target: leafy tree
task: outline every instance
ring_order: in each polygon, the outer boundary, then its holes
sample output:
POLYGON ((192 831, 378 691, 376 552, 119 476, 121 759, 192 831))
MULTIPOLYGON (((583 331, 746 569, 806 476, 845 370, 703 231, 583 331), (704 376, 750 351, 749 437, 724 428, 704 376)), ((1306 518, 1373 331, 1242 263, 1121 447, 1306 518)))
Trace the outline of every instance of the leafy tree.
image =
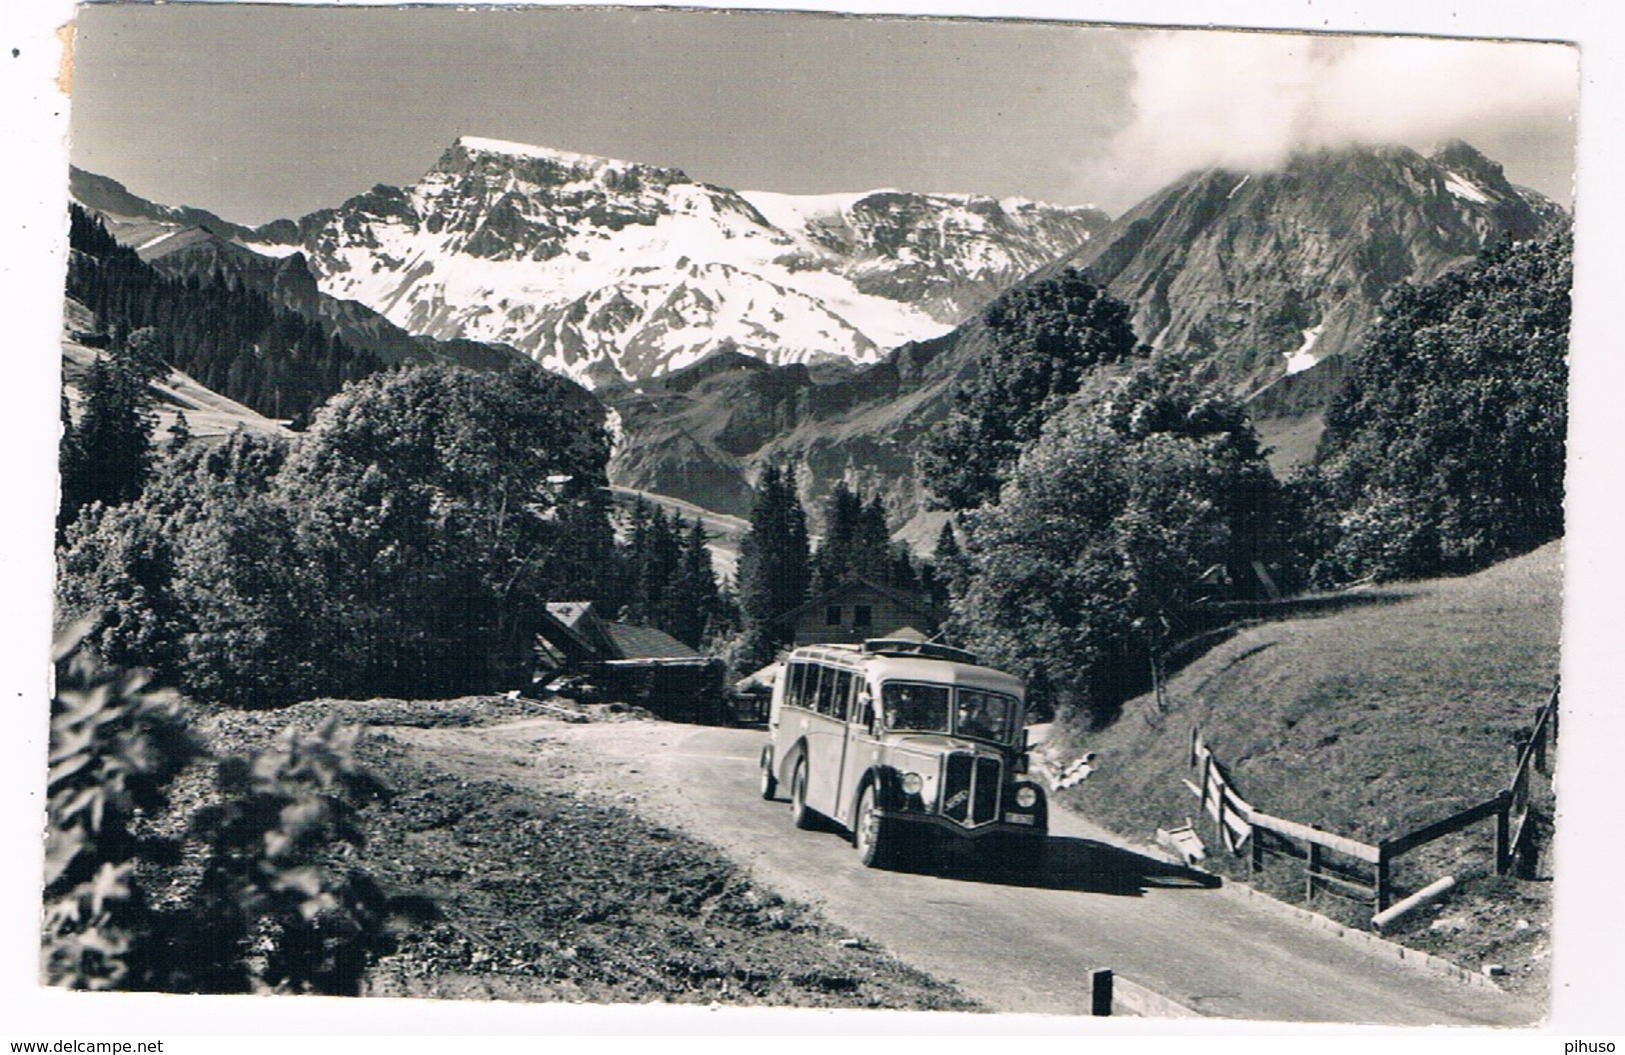
POLYGON ((1252 560, 1270 558, 1277 547, 1277 490, 1254 432, 1238 402, 1190 380, 1184 363, 1169 357, 1156 359, 1115 381, 1097 380, 1056 415, 1019 462, 996 503, 965 516, 967 539, 960 592, 954 597, 953 634, 998 663, 1030 677, 1039 673, 1097 722, 1106 721, 1142 678, 1155 629, 1188 618, 1202 601, 1247 591, 1252 560))
POLYGON ((277 657, 282 641, 262 627, 243 636, 259 644, 255 651, 234 651, 216 661, 209 659, 214 633, 234 618, 236 593, 223 587, 230 578, 246 575, 262 577, 268 597, 291 604, 294 561, 278 562, 254 547, 216 548, 205 558, 194 552, 197 541, 214 537, 223 523, 244 524, 285 546, 289 534, 285 520, 266 508, 265 492, 286 456, 285 442, 237 431, 216 447, 190 446, 163 462, 138 500, 119 507, 95 506, 71 528, 59 553, 58 605, 65 617, 94 616, 87 640, 108 663, 153 668, 164 681, 212 698, 250 702, 279 682, 267 665, 291 661, 294 656, 277 657), (213 681, 217 663, 224 684, 239 688, 227 693, 213 681))
POLYGON ((741 543, 739 571, 739 603, 742 616, 744 641, 735 663, 748 670, 770 662, 776 653, 790 638, 790 628, 778 622, 778 617, 806 600, 811 576, 806 516, 798 498, 794 469, 768 465, 758 483, 751 518, 751 529, 741 543))
POLYGON ((66 618, 95 614, 94 644, 110 662, 150 664, 188 693, 240 705, 274 704, 315 695, 470 692, 511 685, 527 676, 536 614, 549 598, 598 596, 613 574, 614 544, 601 485, 609 448, 594 405, 571 383, 539 371, 491 374, 434 366, 380 374, 352 386, 325 406, 295 447, 238 434, 219 447, 190 446, 166 461, 139 500, 119 507, 94 506, 69 532, 60 556, 59 605, 66 618))
POLYGON ((603 485, 609 444, 594 407, 571 383, 537 370, 494 375, 444 366, 425 366, 368 377, 325 404, 275 480, 271 498, 294 510, 297 544, 321 571, 323 611, 337 682, 347 691, 447 692, 512 683, 527 671, 537 612, 550 597, 591 595, 597 571, 567 559, 614 545, 596 493, 603 485))
POLYGON ((1089 283, 1081 272, 1070 268, 1052 278, 1008 291, 985 309, 983 319, 991 343, 975 374, 956 388, 948 416, 931 434, 920 459, 925 478, 940 505, 954 509, 971 509, 993 500, 1024 446, 1036 438, 1044 422, 1078 390, 1094 367, 1123 361, 1142 353, 1132 330, 1130 308, 1089 283))
POLYGON ((1298 483, 1318 514, 1316 579, 1327 585, 1369 576, 1381 579, 1467 572, 1562 535, 1567 409, 1567 364, 1573 241, 1566 231, 1542 243, 1505 244, 1486 250, 1475 263, 1426 286, 1400 286, 1385 301, 1383 317, 1354 361, 1352 373, 1330 409, 1316 469, 1298 483))

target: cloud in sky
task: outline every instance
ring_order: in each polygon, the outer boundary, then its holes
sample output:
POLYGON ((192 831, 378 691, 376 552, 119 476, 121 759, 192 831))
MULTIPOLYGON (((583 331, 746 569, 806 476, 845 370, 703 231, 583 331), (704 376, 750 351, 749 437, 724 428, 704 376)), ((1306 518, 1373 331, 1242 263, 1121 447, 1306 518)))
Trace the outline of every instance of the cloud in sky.
POLYGON ((1185 171, 1216 165, 1253 169, 1277 164, 1294 150, 1365 142, 1400 143, 1422 149, 1441 139, 1462 138, 1507 164, 1508 175, 1562 197, 1572 172, 1578 79, 1578 51, 1565 45, 1410 38, 1308 36, 1271 33, 1166 31, 1142 34, 1133 42, 1131 104, 1126 124, 1081 166, 1080 187, 1118 210, 1185 171))

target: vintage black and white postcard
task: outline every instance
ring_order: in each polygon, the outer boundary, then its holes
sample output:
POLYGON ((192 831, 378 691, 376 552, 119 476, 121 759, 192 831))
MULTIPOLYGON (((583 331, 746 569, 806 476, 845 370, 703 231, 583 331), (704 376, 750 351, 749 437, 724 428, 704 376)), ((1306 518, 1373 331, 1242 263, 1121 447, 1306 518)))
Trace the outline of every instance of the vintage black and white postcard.
POLYGON ((92 3, 68 10, 58 180, 30 214, 56 238, 45 345, 13 350, 52 368, 53 515, 33 524, 53 601, 28 640, 56 649, 50 727, 33 699, 32 794, 46 825, 29 970, 47 989, 267 997, 244 1014, 276 1017, 292 995, 347 996, 363 1016, 388 997, 466 1017, 471 1000, 532 1027, 634 1005, 752 1010, 757 1029, 781 1028, 771 1009, 938 1012, 930 1028, 1106 1029, 1125 1016, 1187 1034, 1231 1024, 1538 1028, 1561 1009, 1571 866, 1589 712, 1573 680, 1576 457, 1569 400, 1591 367, 1574 321, 1583 51, 1570 34, 1471 24, 1148 26, 1120 12, 857 12, 582 6, 92 3))

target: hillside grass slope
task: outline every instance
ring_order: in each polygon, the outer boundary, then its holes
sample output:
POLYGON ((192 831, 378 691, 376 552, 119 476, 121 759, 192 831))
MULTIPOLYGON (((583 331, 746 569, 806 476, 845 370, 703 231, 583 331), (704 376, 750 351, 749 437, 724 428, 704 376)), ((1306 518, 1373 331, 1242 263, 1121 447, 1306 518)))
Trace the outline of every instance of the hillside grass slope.
MULTIPOLYGON (((1074 807, 1124 835, 1150 842, 1156 829, 1195 820, 1214 868, 1244 879, 1245 860, 1228 858, 1183 779, 1200 779, 1187 766, 1193 725, 1229 772, 1239 792, 1258 810, 1369 843, 1399 836, 1490 798, 1510 783, 1515 763, 1515 741, 1550 694, 1559 668, 1563 552, 1560 540, 1471 576, 1401 583, 1301 603, 1293 615, 1245 627, 1170 678, 1162 707, 1151 694, 1131 700, 1113 726, 1094 734, 1071 733, 1069 749, 1097 751, 1099 762, 1089 781, 1061 795, 1074 807)), ((1447 873, 1462 883, 1448 904, 1401 927, 1401 939, 1475 968, 1495 957, 1523 961, 1514 971, 1541 978, 1550 884, 1495 877, 1491 820, 1401 857, 1393 875, 1401 896, 1447 873)), ((1300 900, 1304 884, 1301 864, 1271 856, 1258 885, 1272 894, 1300 900)), ((1322 895, 1314 910, 1364 926, 1369 908, 1322 895)), ((1544 859, 1536 863, 1536 877, 1550 878, 1544 859)))

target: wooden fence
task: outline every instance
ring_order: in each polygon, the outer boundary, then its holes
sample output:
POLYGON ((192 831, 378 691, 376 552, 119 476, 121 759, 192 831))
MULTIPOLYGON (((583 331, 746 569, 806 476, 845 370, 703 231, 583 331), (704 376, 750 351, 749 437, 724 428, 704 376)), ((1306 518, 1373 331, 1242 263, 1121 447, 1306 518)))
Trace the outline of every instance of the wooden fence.
POLYGON ((1503 841, 1505 854, 1497 859, 1498 870, 1503 874, 1512 869, 1532 843, 1533 827, 1530 823, 1532 785, 1537 776, 1544 777, 1549 788, 1552 770, 1549 752, 1556 745, 1558 732, 1560 684, 1555 684, 1546 704, 1536 711, 1532 733, 1520 746, 1517 764, 1511 784, 1506 793, 1510 799, 1507 834, 1503 841))
POLYGON ((1549 775, 1548 751, 1557 741, 1559 688, 1555 686, 1547 703, 1537 710, 1532 734, 1519 744, 1517 764, 1510 786, 1487 800, 1401 836, 1372 845, 1264 813, 1242 798, 1222 764, 1205 744, 1197 727, 1192 729, 1189 760, 1192 768, 1200 768, 1200 783, 1184 782, 1199 798, 1202 810, 1213 820, 1216 837, 1233 855, 1247 854, 1249 880, 1263 868, 1265 851, 1304 860, 1306 901, 1322 890, 1372 902, 1375 913, 1385 910, 1395 901, 1391 878, 1393 861, 1421 846, 1485 820, 1495 818, 1495 860, 1499 875, 1511 871, 1531 836, 1531 783, 1536 773, 1549 775))

